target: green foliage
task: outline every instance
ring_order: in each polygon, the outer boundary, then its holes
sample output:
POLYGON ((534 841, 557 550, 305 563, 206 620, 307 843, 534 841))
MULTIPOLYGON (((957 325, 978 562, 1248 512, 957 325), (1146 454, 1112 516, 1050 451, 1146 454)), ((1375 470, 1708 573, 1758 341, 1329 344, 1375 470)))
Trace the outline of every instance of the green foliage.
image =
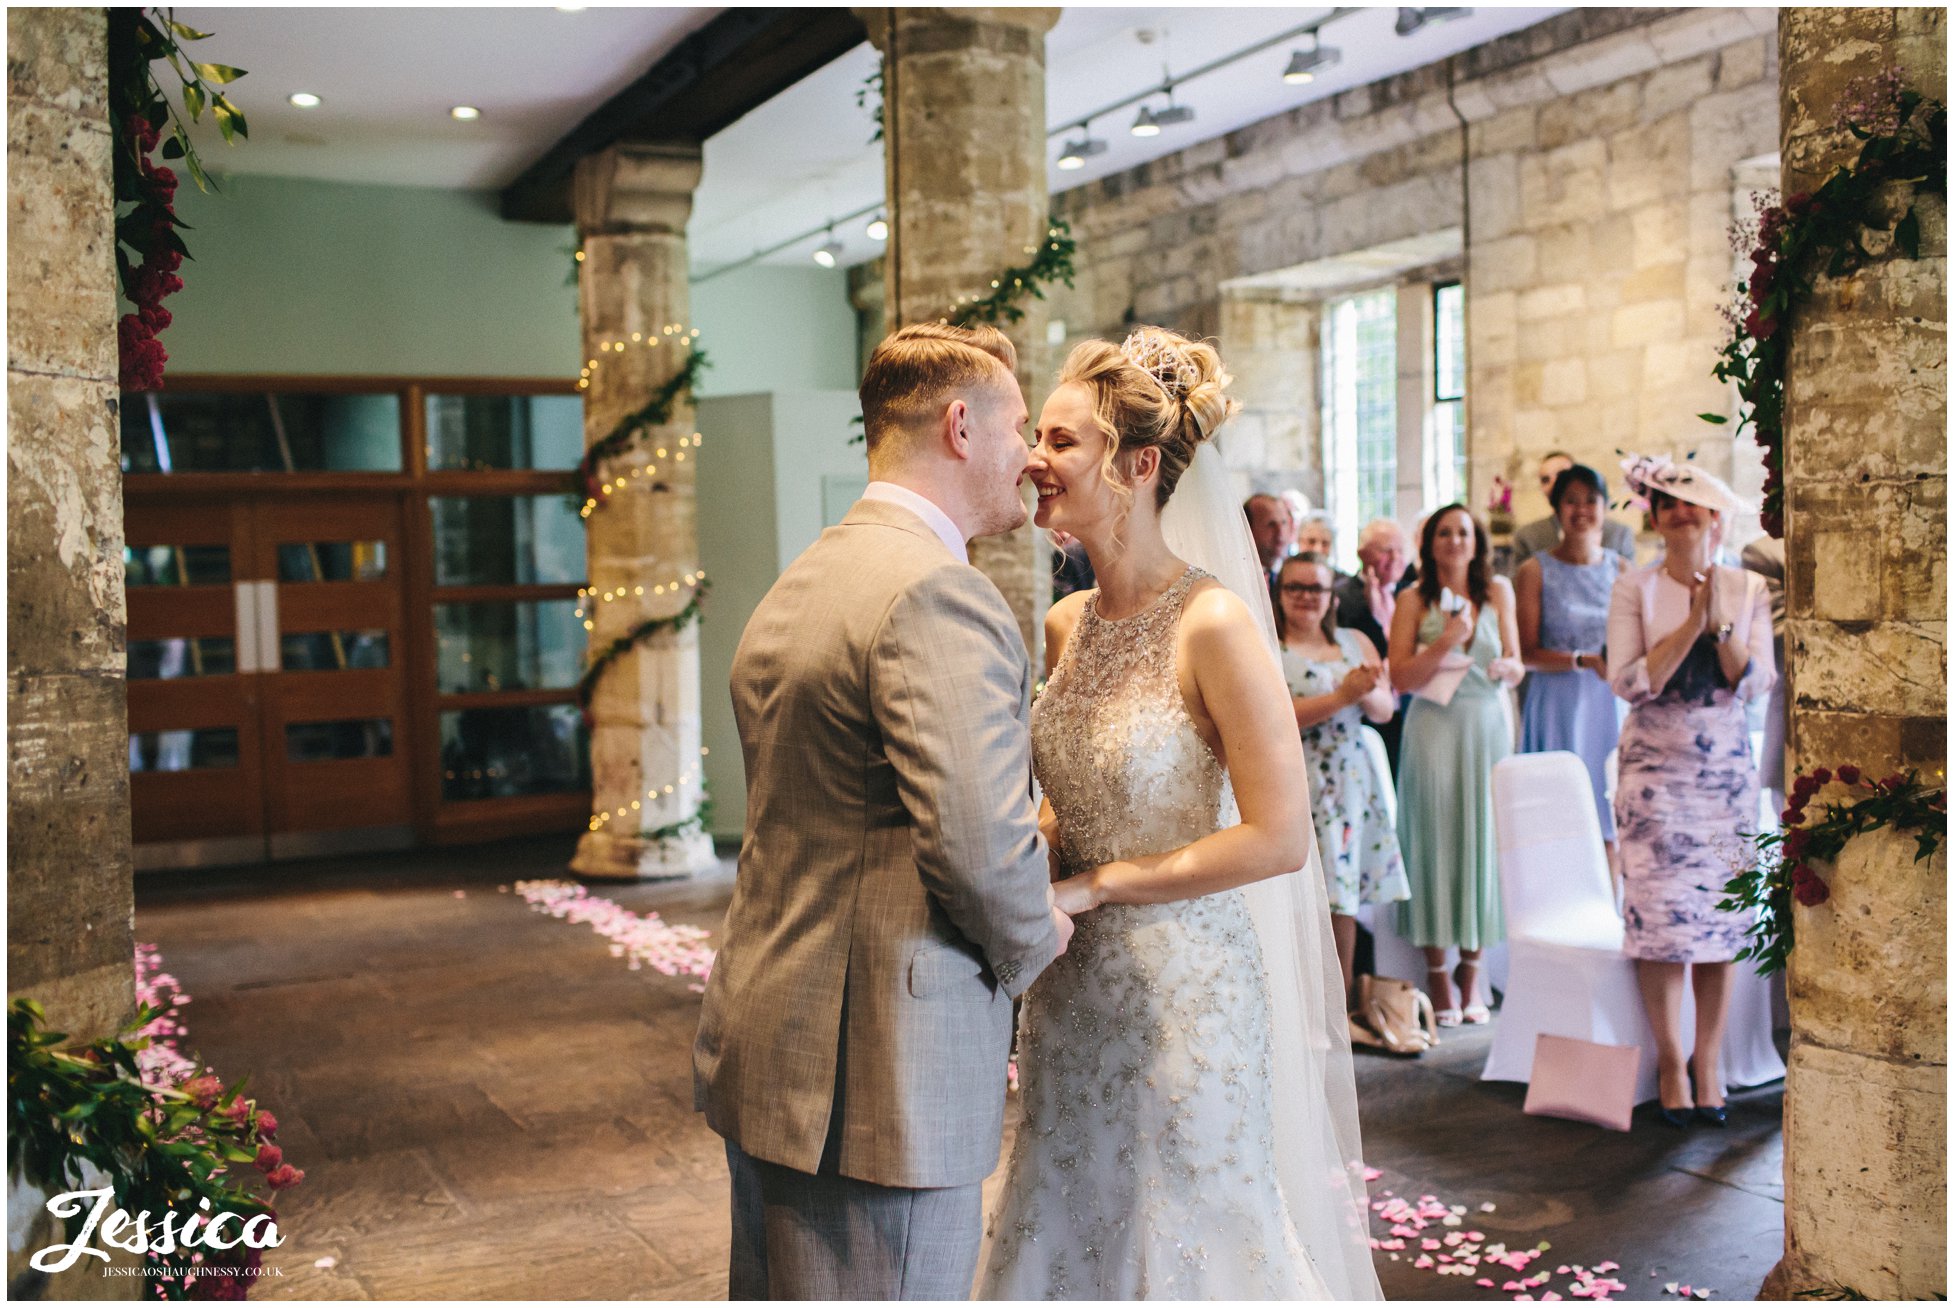
POLYGON ((598 470, 603 463, 620 454, 650 430, 669 422, 682 398, 689 400, 701 375, 710 365, 707 355, 694 345, 688 345, 686 358, 680 369, 656 390, 642 406, 622 419, 604 436, 590 446, 572 475, 576 486, 583 491, 586 501, 586 515, 607 497, 602 493, 598 470))
MULTIPOLYGON (((272 1209, 245 1185, 252 1172, 232 1173, 232 1165, 253 1163, 266 1141, 251 1103, 241 1099, 245 1081, 200 1098, 184 1089, 162 1089, 143 1083, 134 1055, 150 1042, 138 1032, 161 1014, 146 1005, 119 1035, 77 1048, 66 1048, 67 1034, 45 1030, 46 1014, 38 1003, 22 997, 9 1004, 8 1163, 31 1183, 56 1192, 99 1187, 83 1174, 84 1163, 107 1176, 117 1206, 132 1214, 149 1212, 159 1221, 171 1209, 187 1217, 209 1199, 208 1214, 236 1212, 241 1222, 272 1209)), ((172 1255, 151 1255, 169 1274, 156 1280, 170 1298, 188 1297, 181 1275, 191 1267, 191 1252, 179 1245, 172 1255)), ((66 1219, 67 1240, 78 1239, 87 1219, 85 1209, 66 1219)))
POLYGON ((1914 832, 1916 839, 1916 863, 1932 857, 1946 837, 1946 799, 1944 783, 1926 783, 1915 770, 1876 781, 1864 780, 1859 768, 1848 765, 1835 770, 1821 767, 1794 780, 1780 831, 1756 836, 1757 861, 1727 883, 1720 910, 1754 913, 1749 943, 1736 957, 1755 961, 1761 975, 1781 971, 1795 942, 1794 902, 1811 909, 1829 900, 1831 889, 1818 870, 1832 866, 1849 841, 1860 834, 1884 828, 1914 832), (1807 822, 1807 809, 1823 786, 1842 785, 1851 799, 1825 804, 1817 820, 1807 822))
MULTIPOLYGON (((1733 330, 1713 371, 1719 380, 1735 383, 1745 409, 1736 430, 1750 426, 1764 453, 1766 473, 1761 517, 1773 537, 1783 536, 1783 423, 1789 340, 1785 325, 1811 295, 1818 279, 1847 277, 1877 257, 1865 241, 1869 232, 1887 230, 1883 193, 1891 183, 1910 184, 1915 194, 1946 194, 1946 105, 1905 89, 1898 94, 1891 120, 1878 130, 1852 123, 1850 133, 1864 143, 1852 165, 1839 167, 1817 191, 1794 194, 1762 214, 1749 278, 1738 285, 1748 307, 1733 315, 1733 330)), ((1905 212, 1893 226, 1892 249, 1907 258, 1919 257, 1919 219, 1911 199, 1905 212)))
POLYGON ((709 582, 701 576, 684 607, 672 615, 646 619, 593 655, 576 688, 577 701, 587 720, 596 685, 610 665, 637 645, 658 635, 677 632, 697 621, 702 613, 702 602, 710 588, 709 582))
POLYGON ((1006 269, 991 281, 989 294, 973 299, 960 298, 950 311, 949 320, 960 326, 1014 324, 1022 320, 1025 312, 1020 303, 1027 297, 1044 299, 1044 286, 1061 280, 1068 288, 1074 285, 1076 242, 1065 219, 1054 217, 1050 221, 1045 240, 1032 254, 1031 262, 1006 269))
POLYGON ((855 93, 857 106, 868 113, 874 124, 874 131, 866 144, 873 144, 883 139, 885 130, 884 109, 884 68, 879 62, 876 70, 867 77, 855 93))

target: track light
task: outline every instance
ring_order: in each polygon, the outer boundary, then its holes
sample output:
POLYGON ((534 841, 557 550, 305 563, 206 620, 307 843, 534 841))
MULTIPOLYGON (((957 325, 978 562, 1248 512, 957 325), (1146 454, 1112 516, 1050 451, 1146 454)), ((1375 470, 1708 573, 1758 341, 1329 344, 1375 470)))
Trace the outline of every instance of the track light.
POLYGON ((880 242, 887 240, 889 229, 885 215, 877 214, 867 225, 865 230, 870 239, 880 242))
POLYGON ((1191 107, 1172 104, 1170 88, 1170 103, 1157 111, 1144 105, 1131 128, 1131 134, 1137 137, 1150 137, 1159 135, 1162 128, 1192 121, 1196 115, 1191 107))
POLYGON ((320 106, 322 99, 316 94, 308 92, 293 92, 288 97, 288 102, 295 107, 304 108, 312 108, 320 106))
POLYGON ((1397 35, 1402 37, 1411 35, 1429 23, 1454 19, 1469 15, 1473 10, 1462 7, 1436 7, 1416 8, 1400 7, 1394 29, 1397 35))
POLYGON ((1312 33, 1312 47, 1308 50, 1295 51, 1283 75, 1284 82, 1291 84, 1305 84, 1313 80, 1318 71, 1332 67, 1340 61, 1341 56, 1339 48, 1322 46, 1319 39, 1312 33))
POLYGON ((820 267, 830 269, 835 267, 839 258, 844 252, 844 247, 840 242, 832 238, 832 231, 830 231, 830 240, 813 253, 813 259, 820 267))
MULTIPOLYGON (((1055 164, 1061 170, 1073 170, 1083 167, 1087 158, 1104 153, 1108 147, 1104 140, 1092 138, 1089 134, 1068 142, 1055 164)), ((1084 129, 1089 133, 1089 126, 1084 129)))
POLYGON ((467 105, 455 105, 449 111, 452 118, 459 121, 476 121, 482 116, 479 108, 467 105))

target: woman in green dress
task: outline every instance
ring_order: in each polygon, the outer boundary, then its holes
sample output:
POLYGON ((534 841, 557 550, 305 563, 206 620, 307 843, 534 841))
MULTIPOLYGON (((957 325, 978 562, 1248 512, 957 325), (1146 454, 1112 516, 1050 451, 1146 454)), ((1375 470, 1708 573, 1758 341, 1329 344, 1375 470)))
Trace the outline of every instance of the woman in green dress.
POLYGON ((1440 1026, 1484 1022, 1490 1017, 1478 984, 1482 948, 1503 938, 1491 785, 1492 767, 1512 752, 1514 736, 1506 690, 1523 676, 1511 584, 1490 572, 1487 531, 1467 509, 1456 502, 1432 513, 1421 534, 1419 582, 1400 596, 1389 636, 1391 684, 1414 695, 1404 719, 1399 776, 1398 835, 1412 894, 1399 911, 1399 930, 1426 958, 1429 988, 1440 1026), (1457 972, 1447 970, 1447 950, 1459 949, 1457 972))

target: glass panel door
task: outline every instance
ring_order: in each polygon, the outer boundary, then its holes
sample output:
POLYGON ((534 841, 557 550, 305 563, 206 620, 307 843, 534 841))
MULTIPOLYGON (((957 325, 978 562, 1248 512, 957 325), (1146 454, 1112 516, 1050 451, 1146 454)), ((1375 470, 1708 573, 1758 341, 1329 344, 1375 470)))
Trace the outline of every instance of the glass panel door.
POLYGON ((332 496, 259 504, 254 513, 254 572, 260 581, 264 696, 261 735, 268 827, 274 833, 408 826, 412 820, 404 661, 401 511, 399 496, 332 496))
POLYGON ((199 841, 244 842, 237 850, 248 855, 249 841, 262 841, 265 825, 260 748, 258 683, 252 658, 256 631, 249 563, 251 549, 250 512, 243 504, 216 501, 128 507, 125 520, 125 573, 127 593, 129 757, 133 834, 137 844, 199 841))

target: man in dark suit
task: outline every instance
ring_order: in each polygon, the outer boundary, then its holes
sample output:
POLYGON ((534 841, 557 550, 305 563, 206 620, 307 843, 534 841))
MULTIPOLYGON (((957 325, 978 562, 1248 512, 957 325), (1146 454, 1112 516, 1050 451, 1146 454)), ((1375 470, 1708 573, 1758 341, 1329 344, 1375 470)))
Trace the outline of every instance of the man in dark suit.
POLYGON ((1279 608, 1279 599, 1276 588, 1278 572, 1283 561, 1294 551, 1298 524, 1287 502, 1280 496, 1267 493, 1257 493, 1246 500, 1243 506, 1255 544, 1262 569, 1267 578, 1272 607, 1279 608))

